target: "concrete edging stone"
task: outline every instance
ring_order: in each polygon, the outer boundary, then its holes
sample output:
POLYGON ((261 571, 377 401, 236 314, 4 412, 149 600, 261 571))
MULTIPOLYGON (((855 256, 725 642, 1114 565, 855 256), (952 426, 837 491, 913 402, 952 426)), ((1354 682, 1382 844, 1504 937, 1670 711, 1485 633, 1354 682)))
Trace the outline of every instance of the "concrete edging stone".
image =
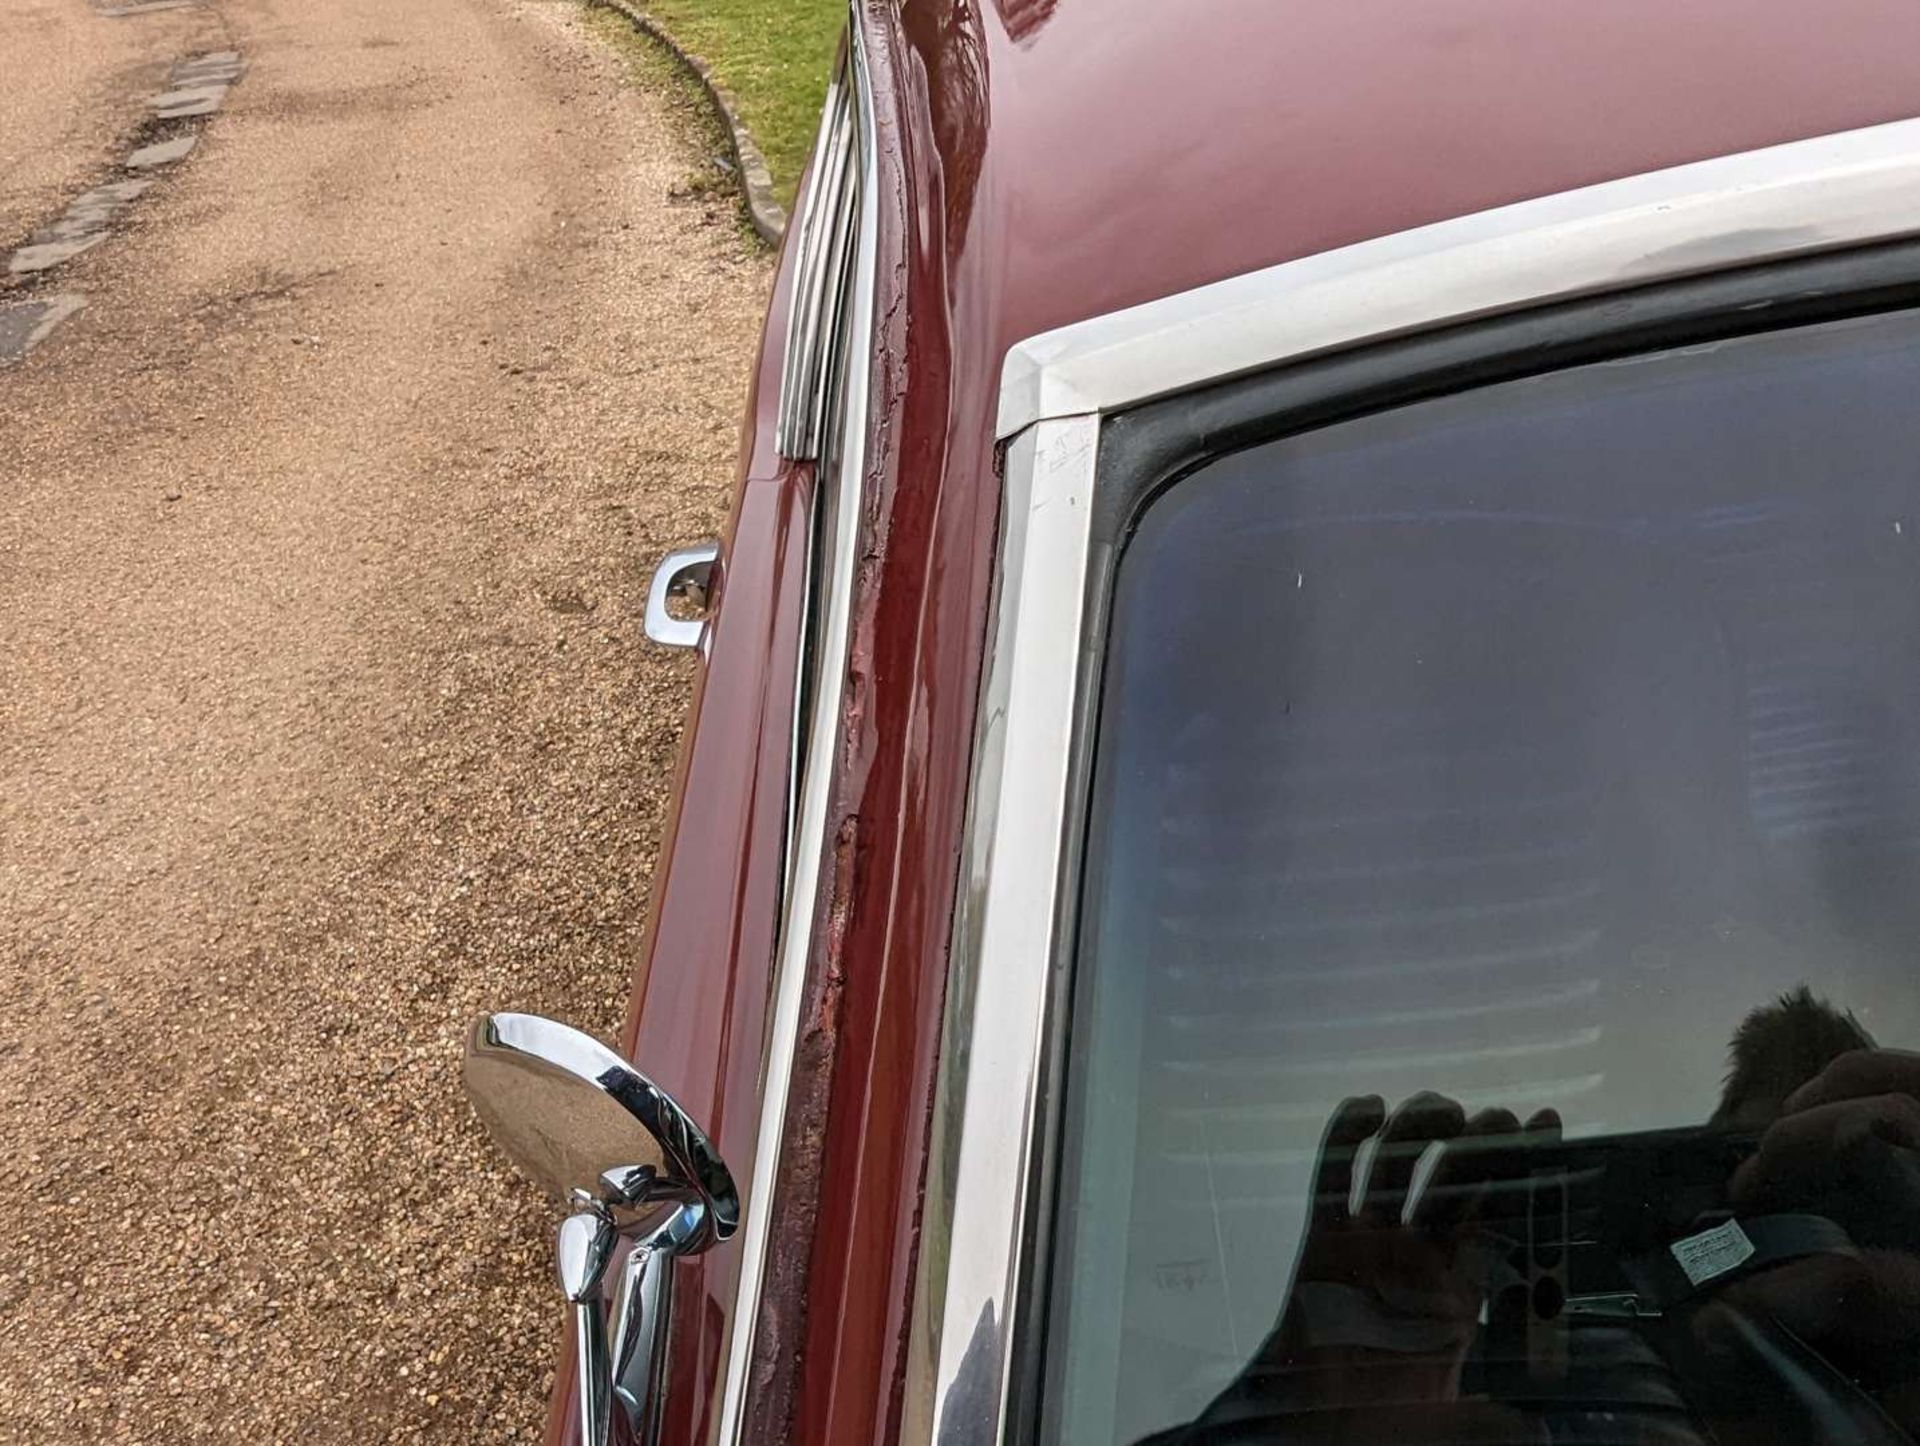
POLYGON ((754 231, 770 246, 777 246, 784 235, 788 219, 784 208, 778 203, 764 157, 752 135, 739 116, 737 102, 706 61, 683 45, 659 20, 628 0, 591 0, 624 16, 631 24, 667 48, 682 65, 697 77, 728 131, 739 185, 754 231))

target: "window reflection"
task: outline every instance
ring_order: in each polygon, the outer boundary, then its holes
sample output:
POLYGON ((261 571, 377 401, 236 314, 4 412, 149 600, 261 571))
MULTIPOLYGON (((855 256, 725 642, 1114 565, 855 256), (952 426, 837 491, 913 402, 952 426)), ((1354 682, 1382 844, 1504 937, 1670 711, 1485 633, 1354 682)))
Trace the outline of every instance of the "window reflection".
POLYGON ((1920 582, 1911 535, 1920 497, 1920 326, 1906 314, 1745 339, 1505 384, 1277 442, 1210 464, 1148 509, 1119 567, 1090 826, 1046 1414, 1049 1438, 1069 1442, 1907 1440, 1920 1416, 1920 1060, 1899 1048, 1920 1041, 1920 582))

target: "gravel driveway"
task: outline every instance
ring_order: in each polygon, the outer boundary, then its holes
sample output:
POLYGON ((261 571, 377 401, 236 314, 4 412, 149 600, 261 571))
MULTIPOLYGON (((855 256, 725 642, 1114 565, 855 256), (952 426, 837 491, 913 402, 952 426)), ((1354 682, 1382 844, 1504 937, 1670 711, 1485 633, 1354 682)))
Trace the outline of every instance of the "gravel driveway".
POLYGON ((251 67, 189 161, 139 202, 124 229, 61 274, 91 305, 0 384, 0 1214, 0 1441, 524 1442, 537 1430, 561 1312, 549 1280, 549 1210, 494 1162, 458 1091, 458 1033, 484 1006, 530 1007, 610 1033, 627 992, 691 669, 640 640, 645 571, 666 547, 716 530, 727 504, 738 416, 769 265, 741 239, 731 206, 684 184, 702 161, 684 115, 610 53, 570 0, 228 0, 204 13, 85 18, 113 48, 145 35, 145 57, 97 69, 151 89, 182 30, 211 24, 251 67))

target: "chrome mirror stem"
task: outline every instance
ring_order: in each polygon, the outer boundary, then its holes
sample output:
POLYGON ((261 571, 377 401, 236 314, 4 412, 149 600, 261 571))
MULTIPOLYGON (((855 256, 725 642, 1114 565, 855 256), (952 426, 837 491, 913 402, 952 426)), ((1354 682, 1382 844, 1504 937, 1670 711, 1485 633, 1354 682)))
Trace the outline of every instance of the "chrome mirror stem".
POLYGON ((658 1437, 659 1386, 664 1373, 666 1328, 670 1317, 674 1266, 681 1244, 690 1233, 684 1218, 700 1206, 683 1207, 647 1237, 637 1242, 626 1257, 614 1301, 614 1333, 610 1377, 614 1395, 626 1417, 636 1446, 653 1446, 658 1437))
POLYGON ((581 1446, 608 1446, 611 1433, 611 1402, 606 1325, 601 1301, 596 1298, 572 1303, 576 1354, 576 1386, 581 1446))
POLYGON ((609 1446, 611 1425, 609 1356, 601 1284, 618 1233, 612 1220, 603 1210, 586 1206, 560 1224, 556 1244, 557 1265, 562 1289, 570 1302, 574 1327, 577 1366, 576 1381, 582 1446, 609 1446))

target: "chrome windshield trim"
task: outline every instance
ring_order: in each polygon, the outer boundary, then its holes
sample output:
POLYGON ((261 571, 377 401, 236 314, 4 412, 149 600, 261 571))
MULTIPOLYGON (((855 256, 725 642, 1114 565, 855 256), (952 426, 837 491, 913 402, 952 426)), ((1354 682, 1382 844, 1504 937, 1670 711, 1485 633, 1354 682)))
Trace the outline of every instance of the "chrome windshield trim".
POLYGON ((1456 218, 1235 277, 1030 338, 1011 349, 1003 373, 996 434, 1004 440, 1043 418, 1113 410, 1262 367, 1527 307, 1646 283, 1920 233, 1920 119, 1900 121, 1674 167, 1456 218))
POLYGON ((717 1442, 727 1446, 739 1441, 747 1410, 746 1394, 768 1255, 770 1219, 778 1175, 817 903, 826 854, 826 829, 847 664, 866 442, 878 220, 871 94, 857 16, 850 28, 848 55, 857 128, 854 150, 859 169, 857 238, 852 273, 847 336, 861 341, 849 347, 840 402, 847 422, 837 467, 821 481, 818 517, 822 531, 818 602, 824 608, 796 821, 789 848, 792 864, 777 949, 757 1144, 742 1211, 740 1279, 727 1347, 717 1442))
POLYGON ((1054 948, 1067 901, 1061 876, 1079 686, 1099 434, 1107 413, 1212 382, 1353 346, 1609 290, 1920 234, 1920 119, 1770 148, 1547 197, 1355 245, 1049 332, 1013 347, 1003 371, 998 434, 1007 441, 991 647, 978 717, 961 888, 955 915, 900 1441, 906 1446, 1002 1446, 1028 1214, 1054 948))

